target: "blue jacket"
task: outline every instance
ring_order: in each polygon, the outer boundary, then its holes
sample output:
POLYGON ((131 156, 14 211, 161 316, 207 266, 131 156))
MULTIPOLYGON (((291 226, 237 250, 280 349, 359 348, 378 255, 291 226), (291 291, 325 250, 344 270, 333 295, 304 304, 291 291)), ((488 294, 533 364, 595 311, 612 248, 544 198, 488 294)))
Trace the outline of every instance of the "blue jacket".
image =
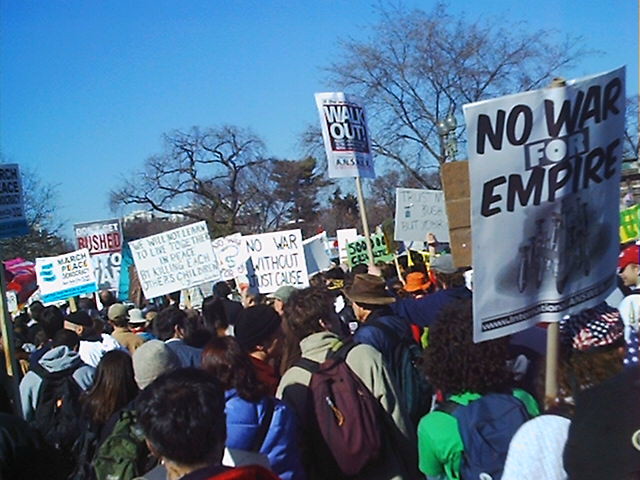
POLYGON ((407 319, 412 323, 421 327, 430 327, 435 321, 437 316, 445 306, 457 300, 469 299, 472 295, 471 291, 464 286, 438 291, 418 299, 409 298, 399 299, 390 306, 396 314, 407 319))
POLYGON ((391 309, 387 308, 373 311, 367 318, 365 322, 359 326, 353 337, 354 343, 370 345, 380 352, 387 363, 391 362, 394 350, 401 338, 412 338, 410 327, 406 320, 395 315, 391 309), (391 328, 397 335, 397 337, 390 337, 385 331, 370 323, 381 323, 391 328))
POLYGON ((197 348, 189 345, 180 339, 168 339, 165 343, 169 349, 173 351, 177 356, 180 362, 180 366, 184 368, 191 367, 200 368, 201 366, 202 348, 197 348))
POLYGON ((227 428, 227 434, 226 447, 233 449, 252 451, 261 423, 265 418, 268 401, 274 402, 274 409, 271 423, 259 452, 267 456, 273 471, 283 480, 302 480, 306 478, 302 465, 297 435, 298 427, 294 411, 282 401, 271 397, 262 398, 259 402, 250 402, 239 397, 235 389, 226 391, 226 405, 225 409, 227 428))

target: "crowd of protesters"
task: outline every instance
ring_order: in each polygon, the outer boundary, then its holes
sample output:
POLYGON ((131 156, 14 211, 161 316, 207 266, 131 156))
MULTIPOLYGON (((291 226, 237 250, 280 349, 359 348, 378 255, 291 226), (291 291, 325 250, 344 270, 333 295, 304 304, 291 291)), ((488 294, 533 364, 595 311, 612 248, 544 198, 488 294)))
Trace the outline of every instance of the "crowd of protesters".
POLYGON ((229 281, 216 284, 198 308, 182 308, 179 292, 159 302, 136 305, 117 301, 111 292, 100 292, 98 299, 78 298, 75 312, 67 305, 45 307, 35 300, 13 321, 20 368, 19 411, 6 381, 0 417, 0 478, 107 479, 281 479, 285 480, 536 479, 640 479, 640 384, 636 314, 626 315, 640 281, 640 248, 634 245, 622 251, 618 267, 624 306, 602 304, 561 320, 557 398, 544 398, 545 327, 540 325, 514 336, 474 344, 470 278, 431 237, 429 260, 408 258, 401 266, 360 267, 348 272, 339 267, 314 275, 309 288, 281 287, 267 297, 229 281), (339 403, 351 393, 356 400, 350 406, 339 403))

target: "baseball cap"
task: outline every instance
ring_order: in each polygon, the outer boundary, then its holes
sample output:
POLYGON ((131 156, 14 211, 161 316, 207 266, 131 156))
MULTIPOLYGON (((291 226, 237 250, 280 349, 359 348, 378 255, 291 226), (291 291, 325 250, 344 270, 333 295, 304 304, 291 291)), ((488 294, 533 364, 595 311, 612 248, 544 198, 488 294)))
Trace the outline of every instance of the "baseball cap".
POLYGON ((618 264, 618 271, 621 272, 630 264, 636 264, 640 265, 640 246, 636 245, 631 245, 623 250, 619 255, 618 264))
POLYGON ((266 296, 269 298, 276 299, 286 303, 293 292, 297 290, 295 287, 289 285, 285 285, 280 287, 274 292, 266 296))
POLYGON ((120 303, 115 303, 109 307, 108 312, 108 319, 113 320, 117 318, 128 318, 128 309, 124 304, 120 303))

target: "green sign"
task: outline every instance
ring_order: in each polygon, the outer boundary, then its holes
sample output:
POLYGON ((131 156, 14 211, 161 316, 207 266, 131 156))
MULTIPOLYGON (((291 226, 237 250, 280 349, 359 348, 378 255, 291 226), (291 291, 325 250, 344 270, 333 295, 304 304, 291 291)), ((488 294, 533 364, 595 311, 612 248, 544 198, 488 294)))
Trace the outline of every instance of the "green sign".
POLYGON ((640 235, 640 205, 634 205, 633 207, 620 211, 620 239, 621 243, 625 243, 631 240, 637 239, 640 235))
MULTIPOLYGON (((361 238, 353 242, 347 244, 348 261, 351 268, 359 264, 368 264, 368 259, 366 242, 365 238, 361 238)), ((373 251, 374 263, 383 262, 388 262, 393 260, 393 254, 389 254, 385 243, 383 234, 375 234, 371 236, 372 249, 373 251)))

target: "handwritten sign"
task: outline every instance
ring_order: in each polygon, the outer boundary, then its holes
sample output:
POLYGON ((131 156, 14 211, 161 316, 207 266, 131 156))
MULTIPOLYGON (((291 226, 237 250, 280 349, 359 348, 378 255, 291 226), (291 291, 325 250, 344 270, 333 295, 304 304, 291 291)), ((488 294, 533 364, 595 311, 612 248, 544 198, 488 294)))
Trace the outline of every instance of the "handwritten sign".
POLYGON ((246 263, 249 258, 245 247, 243 237, 239 232, 235 234, 223 237, 219 237, 213 240, 212 243, 215 255, 218 262, 222 280, 230 280, 247 274, 247 268, 246 263))
POLYGON ((257 288, 261 294, 265 294, 273 292, 283 285, 289 285, 299 288, 303 288, 309 285, 303 245, 301 231, 298 229, 285 231, 244 236, 246 251, 251 260, 247 274, 250 288, 257 288))
POLYGON ((137 240, 129 242, 132 254, 144 294, 148 298, 153 298, 205 283, 220 280, 220 274, 207 228, 206 223, 203 221, 137 240))
POLYGON ((399 241, 425 241, 427 233, 433 233, 438 240, 447 242, 449 238, 449 230, 443 191, 403 188, 396 188, 395 239, 399 241))
POLYGON ((5 238, 26 235, 29 231, 24 212, 24 203, 22 191, 22 184, 18 164, 2 164, 0 167, 0 238, 5 238))
POLYGON ((640 236, 640 205, 635 205, 627 209, 620 211, 620 243, 625 243, 632 240, 638 239, 640 236))
MULTIPOLYGON (((352 267, 359 264, 368 264, 368 259, 366 241, 364 237, 362 237, 354 242, 347 243, 348 263, 352 267)), ((378 234, 371 235, 372 251, 373 251, 374 263, 383 262, 388 262, 393 260, 393 255, 388 252, 386 244, 384 240, 384 235, 380 233, 378 234)))
POLYGON ((120 275, 120 269, 122 258, 122 251, 123 237, 121 225, 118 219, 107 220, 84 223, 74 225, 74 229, 78 248, 87 248, 91 256, 94 272, 99 289, 118 291, 120 275))

